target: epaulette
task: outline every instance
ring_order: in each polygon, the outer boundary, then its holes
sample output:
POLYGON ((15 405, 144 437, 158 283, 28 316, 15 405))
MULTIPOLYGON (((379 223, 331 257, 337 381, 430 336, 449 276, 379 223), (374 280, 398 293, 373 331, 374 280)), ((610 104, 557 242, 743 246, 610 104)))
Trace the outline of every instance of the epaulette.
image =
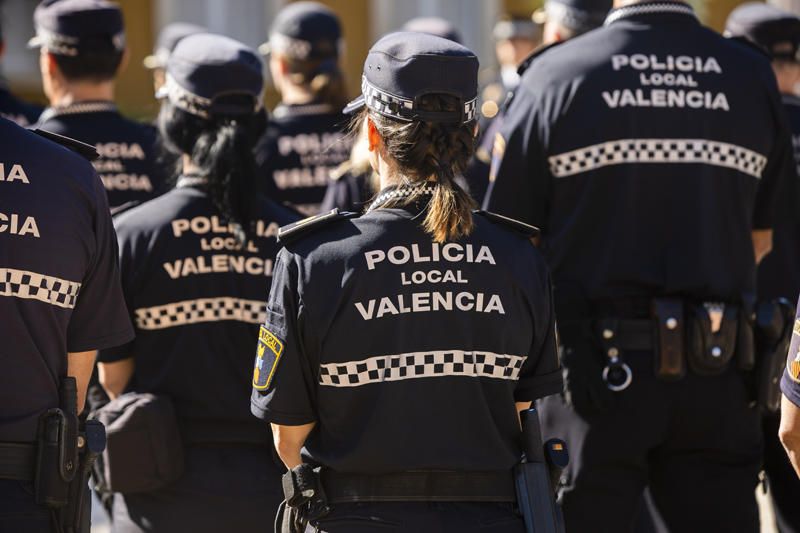
POLYGON ((142 201, 137 200, 135 201, 130 201, 115 207, 110 208, 110 213, 113 218, 132 209, 142 204, 142 201))
POLYGON ((359 213, 349 212, 340 212, 338 208, 334 208, 329 212, 312 216, 279 228, 277 239, 280 243, 284 243, 290 242, 308 233, 312 229, 316 230, 333 222, 339 220, 347 219, 359 216, 359 213))
POLYGON ((40 129, 34 129, 32 132, 44 138, 61 145, 79 154, 88 160, 93 161, 97 159, 99 155, 95 148, 90 145, 71 138, 40 129))
POLYGON ((566 41, 559 41, 546 45, 542 46, 536 49, 528 56, 522 61, 518 67, 517 72, 521 77, 524 73, 530 66, 534 60, 540 56, 545 52, 561 44, 566 41))
POLYGON ((474 214, 480 215, 495 223, 503 225, 523 234, 529 237, 537 237, 540 233, 539 228, 517 220, 485 210, 475 210, 474 214))

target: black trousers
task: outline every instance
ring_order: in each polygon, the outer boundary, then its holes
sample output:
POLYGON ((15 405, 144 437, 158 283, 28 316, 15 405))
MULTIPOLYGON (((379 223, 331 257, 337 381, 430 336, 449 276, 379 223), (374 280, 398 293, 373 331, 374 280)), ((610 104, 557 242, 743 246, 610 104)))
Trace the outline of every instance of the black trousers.
POLYGON ((112 531, 116 533, 167 532, 218 533, 248 531, 272 531, 278 507, 283 498, 280 478, 281 472, 272 457, 270 449, 266 447, 190 447, 185 450, 185 473, 177 482, 154 492, 128 495, 114 494, 112 531))
POLYGON ((15 533, 19 532, 30 533, 52 533, 50 512, 42 506, 35 504, 32 482, 0 479, 0 533, 15 533))
MULTIPOLYGON (((634 373, 633 383, 625 391, 614 393, 606 389, 596 368, 589 364, 592 375, 573 380, 569 375, 582 372, 580 357, 571 356, 567 370, 568 385, 577 382, 594 389, 594 396, 605 394, 606 409, 598 410, 589 395, 575 394, 573 405, 568 406, 559 395, 542 400, 540 407, 545 438, 560 437, 568 442, 571 461, 560 496, 568 533, 618 533, 632 530, 645 486, 649 486, 653 501, 668 528, 677 533, 700 531, 759 532, 758 510, 754 495, 761 463, 762 437, 758 412, 749 407, 749 396, 742 374, 732 369, 719 376, 708 377, 689 374, 681 381, 669 383, 654 378, 652 353, 635 352, 622 355, 634 373)), ((600 357, 593 352, 581 357, 600 357)))
POLYGON ((788 457, 777 436, 780 419, 780 414, 766 415, 763 420, 764 438, 764 470, 767 475, 770 492, 774 502, 774 508, 778 529, 782 533, 800 533, 800 480, 789 462, 788 457))
POLYGON ((516 512, 512 504, 486 503, 390 502, 392 503, 365 503, 336 505, 331 513, 317 523, 308 526, 306 533, 364 533, 371 532, 446 533, 525 533, 523 520, 516 512))

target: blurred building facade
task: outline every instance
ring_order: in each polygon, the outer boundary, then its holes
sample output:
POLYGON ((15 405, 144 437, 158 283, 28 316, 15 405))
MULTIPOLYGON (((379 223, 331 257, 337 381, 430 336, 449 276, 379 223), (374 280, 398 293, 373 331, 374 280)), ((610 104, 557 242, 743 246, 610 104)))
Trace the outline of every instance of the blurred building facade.
MULTIPOLYGON (((274 15, 288 0, 118 0, 125 13, 130 60, 119 81, 117 100, 125 113, 139 117, 152 117, 158 108, 153 95, 150 73, 142 67, 142 59, 150 52, 159 29, 170 22, 183 21, 204 25, 212 31, 232 36, 254 47, 265 41, 274 15)), ((478 54, 483 69, 496 66, 492 29, 499 17, 505 14, 522 17, 529 16, 543 0, 320 0, 337 12, 342 19, 346 41, 346 52, 343 62, 351 93, 358 93, 363 59, 371 44, 383 34, 399 27, 408 20, 417 16, 440 16, 454 23, 460 29, 466 45, 478 54)), ((38 51, 26 49, 25 44, 33 34, 32 13, 37 3, 33 0, 4 0, 2 11, 6 53, 1 63, 3 76, 15 91, 32 100, 43 101, 38 70, 38 51)), ((691 0, 694 6, 705 23, 720 31, 728 13, 743 0, 691 0)), ((800 0, 775 0, 776 4, 800 12, 800 0)), ((267 103, 275 103, 276 94, 267 94, 267 103)))

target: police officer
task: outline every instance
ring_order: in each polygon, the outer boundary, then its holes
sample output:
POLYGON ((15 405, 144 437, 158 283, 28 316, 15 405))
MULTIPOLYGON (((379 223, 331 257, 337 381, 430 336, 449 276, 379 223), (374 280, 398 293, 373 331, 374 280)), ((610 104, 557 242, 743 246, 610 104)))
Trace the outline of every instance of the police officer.
POLYGON ((94 145, 101 156, 94 163, 107 191, 111 208, 131 202, 143 202, 161 192, 163 178, 156 168, 154 149, 156 141, 156 128, 128 120, 120 114, 114 102, 114 80, 127 56, 122 14, 118 6, 103 0, 62 0, 42 2, 34 12, 35 35, 29 45, 41 47, 40 66, 45 93, 51 103, 39 119, 38 127, 94 145))
MULTIPOLYGON (((796 474, 800 477, 800 302, 798 302, 798 310, 793 329, 792 339, 787 358, 786 368, 781 381, 781 388, 783 393, 781 405, 781 414, 779 436, 781 441, 784 446, 796 474)), ((780 526, 784 528, 783 522, 780 526)))
POLYGON ((165 70, 168 58, 177 45, 180 40, 187 36, 199 33, 205 33, 209 30, 201 26, 183 22, 175 22, 165 26, 159 33, 153 53, 145 57, 142 64, 148 69, 152 71, 154 86, 154 90, 157 91, 162 87, 165 81, 165 70))
MULTIPOLYGON (((421 33, 397 32, 384 37, 372 47, 365 62, 359 121, 367 122, 370 159, 384 187, 363 217, 356 218, 333 211, 280 230, 279 239, 285 246, 279 253, 264 325, 261 330, 253 381, 252 412, 271 423, 279 456, 297 479, 305 479, 311 465, 321 465, 321 479, 330 513, 322 517, 303 516, 322 531, 338 532, 366 526, 394 531, 523 531, 522 523, 512 506, 511 468, 520 457, 518 409, 527 408, 532 400, 561 390, 561 376, 556 355, 548 276, 541 257, 528 240, 535 228, 489 214, 472 212, 473 200, 453 181, 471 156, 476 116, 478 60, 471 51, 452 41, 421 33)), ((296 494, 287 494, 289 505, 296 509, 296 494)))
POLYGON ((297 219, 293 213, 256 194, 257 182, 252 150, 259 133, 257 114, 262 105, 262 63, 255 51, 232 39, 212 34, 193 34, 180 41, 168 61, 159 123, 162 135, 171 148, 182 152, 183 170, 175 189, 154 200, 120 214, 116 221, 120 245, 123 290, 138 333, 135 342, 101 352, 99 359, 100 382, 112 398, 126 390, 167 395, 173 403, 185 456, 185 472, 176 482, 151 492, 123 494, 113 502, 114 531, 247 531, 270 524, 280 501, 280 472, 273 458, 269 430, 252 418, 239 399, 247 392, 251 360, 241 356, 250 352, 256 337, 256 324, 264 322, 263 291, 271 276, 277 248, 277 228, 297 219))
MULTIPOLYGON (((83 405, 88 381, 97 350, 132 340, 133 334, 119 283, 116 240, 102 183, 86 158, 94 151, 90 147, 59 139, 83 152, 82 156, 0 117, 0 240, 0 335, 4 346, 0 360, 0 531, 34 533, 60 531, 54 524, 73 527, 75 522, 68 522, 66 513, 81 510, 81 502, 72 499, 60 510, 46 507, 43 502, 59 503, 62 474, 75 480, 75 462, 66 469, 66 462, 55 460, 60 451, 67 460, 78 444, 77 412, 83 405), (64 421, 63 437, 44 447, 47 429, 64 421), (76 379, 76 386, 68 387, 69 377, 76 379)), ((82 519, 84 529, 74 530, 88 533, 88 508, 82 519)))
MULTIPOLYGON (((4 80, 0 75, 0 117, 6 118, 15 122, 21 126, 27 126, 35 122, 38 118, 42 111, 41 107, 21 100, 11 93, 4 80)), ((6 43, 4 37, 2 25, 3 21, 0 18, 0 60, 5 52, 6 43)))
POLYGON ((562 499, 568 531, 624 531, 629 529, 646 484, 667 526, 674 531, 758 531, 758 513, 754 497, 760 465, 762 443, 757 409, 751 408, 752 391, 746 385, 745 372, 754 366, 749 318, 754 307, 756 262, 769 251, 778 195, 794 173, 791 140, 772 71, 762 53, 701 27, 690 5, 680 2, 633 3, 611 11, 603 28, 550 48, 532 60, 507 112, 503 133, 496 143, 498 161, 485 206, 542 228, 541 245, 553 273, 556 308, 563 347, 567 404, 558 397, 543 402, 544 432, 563 433, 573 452, 562 499))
POLYGON ((608 0, 546 0, 543 7, 536 11, 533 15, 533 20, 543 25, 543 44, 547 45, 568 40, 601 26, 612 6, 612 2, 608 0))
POLYGON ((256 158, 267 195, 307 215, 316 214, 325 194, 330 172, 349 157, 351 142, 344 132, 347 122, 341 111, 346 103, 346 91, 343 76, 339 66, 339 58, 343 44, 340 23, 333 11, 315 2, 296 2, 285 7, 277 16, 271 29, 269 42, 261 46, 260 51, 268 54, 270 71, 275 86, 281 94, 281 103, 276 107, 266 133, 259 142, 256 151, 256 158))
MULTIPOLYGON (((800 161, 797 151, 800 145, 800 100, 793 94, 800 82, 800 64, 797 59, 798 47, 800 43, 800 18, 772 6, 758 3, 747 3, 736 8, 730 15, 726 23, 725 36, 743 38, 756 45, 769 55, 794 140, 795 160, 800 161)), ((772 250, 759 265, 757 284, 759 300, 771 300, 782 297, 794 303, 800 291, 800 219, 795 215, 796 208, 791 195, 786 195, 787 205, 777 213, 774 229, 772 250)), ((794 498, 800 489, 800 484, 777 438, 779 419, 777 415, 767 414, 764 418, 764 469, 768 477, 770 490, 780 531, 785 532, 800 531, 800 511, 794 498)))

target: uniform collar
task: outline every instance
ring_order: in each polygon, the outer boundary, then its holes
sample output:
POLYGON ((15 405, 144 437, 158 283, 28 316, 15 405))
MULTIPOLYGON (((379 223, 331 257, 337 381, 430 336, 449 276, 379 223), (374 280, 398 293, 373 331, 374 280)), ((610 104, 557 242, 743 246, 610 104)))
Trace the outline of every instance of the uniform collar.
POLYGON ((278 119, 293 116, 305 116, 312 115, 331 114, 336 111, 332 105, 323 103, 311 103, 307 104, 296 104, 288 105, 280 104, 273 110, 273 117, 278 119))
POLYGON ((51 119, 59 116, 81 114, 103 112, 112 112, 117 113, 118 109, 115 103, 110 101, 85 101, 64 106, 54 107, 48 107, 42 114, 38 122, 43 123, 51 119))
POLYGON ((606 18, 604 25, 607 26, 617 21, 630 19, 635 20, 639 19, 644 16, 675 15, 680 15, 696 21, 697 19, 694 11, 691 6, 683 2, 666 0, 668 1, 656 1, 637 3, 613 9, 606 18))
POLYGON ((429 183, 425 183, 420 185, 410 185, 390 186, 382 189, 375 199, 370 205, 366 212, 373 211, 394 200, 406 198, 413 195, 418 195, 430 197, 435 191, 435 184, 429 183))

